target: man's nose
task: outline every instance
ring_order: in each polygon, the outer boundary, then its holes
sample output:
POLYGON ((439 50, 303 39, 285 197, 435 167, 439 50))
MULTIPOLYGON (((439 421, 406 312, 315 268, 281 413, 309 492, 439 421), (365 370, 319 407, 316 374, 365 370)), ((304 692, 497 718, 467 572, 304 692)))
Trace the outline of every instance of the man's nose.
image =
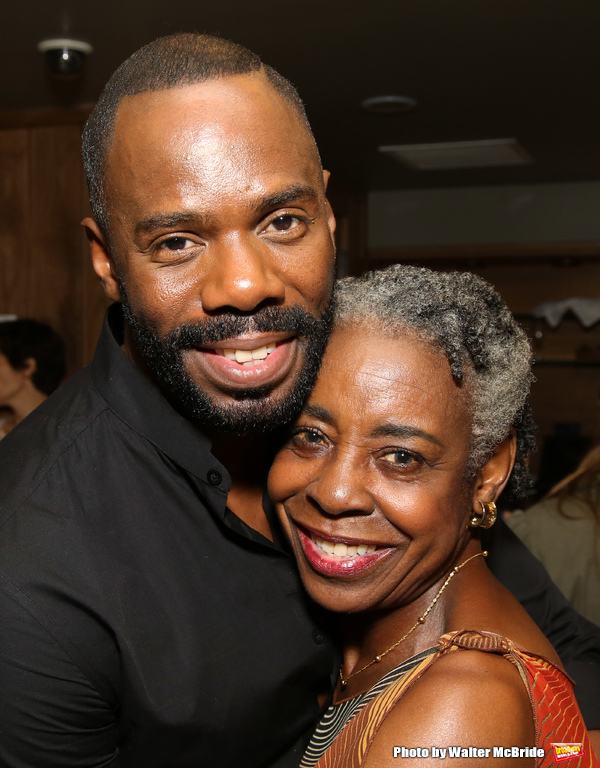
POLYGON ((336 455, 320 467, 319 475, 312 480, 307 487, 307 496, 315 502, 326 515, 337 516, 347 514, 369 515, 374 511, 375 507, 374 499, 369 489, 368 478, 368 469, 357 464, 350 456, 336 455))
POLYGON ((253 236, 233 236, 211 245, 207 270, 202 279, 201 298, 203 309, 207 312, 216 312, 225 309, 232 309, 242 312, 250 312, 263 304, 281 304, 285 297, 285 285, 277 255, 271 252, 268 246, 253 236))

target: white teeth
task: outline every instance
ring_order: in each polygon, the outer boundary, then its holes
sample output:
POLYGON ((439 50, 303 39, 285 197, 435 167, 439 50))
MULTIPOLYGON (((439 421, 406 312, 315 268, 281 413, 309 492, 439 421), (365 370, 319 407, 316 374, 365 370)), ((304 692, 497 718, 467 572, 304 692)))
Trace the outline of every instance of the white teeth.
POLYGON ((376 551, 376 545, 371 544, 369 545, 364 544, 358 545, 347 545, 341 542, 333 543, 313 535, 313 540, 324 553, 330 556, 345 558, 360 556, 372 553, 376 551))
POLYGON ((215 349, 216 353, 240 364, 245 364, 256 365, 255 361, 259 362, 265 359, 275 350, 277 345, 274 341, 273 343, 266 345, 254 350, 242 350, 230 348, 224 349, 215 349))
POLYGON ((266 345, 256 350, 252 350, 251 355, 252 353, 252 359, 257 360, 261 360, 265 359, 268 355, 268 351, 266 345))
POLYGON ((252 360, 252 352, 248 350, 235 350, 235 358, 238 363, 243 363, 248 362, 252 360))
POLYGON ((335 548, 333 544, 327 541, 321 540, 320 539, 320 544, 321 548, 325 551, 325 553, 330 555, 334 555, 335 551, 335 548))

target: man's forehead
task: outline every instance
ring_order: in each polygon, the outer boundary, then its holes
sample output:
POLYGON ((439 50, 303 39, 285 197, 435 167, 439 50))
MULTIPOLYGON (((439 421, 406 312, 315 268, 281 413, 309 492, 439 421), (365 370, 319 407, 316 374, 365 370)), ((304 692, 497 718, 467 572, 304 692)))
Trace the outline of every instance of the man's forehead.
POLYGON ((254 73, 215 79, 196 84, 143 93, 123 99, 116 117, 116 124, 107 155, 107 184, 136 182, 145 183, 157 173, 159 166, 197 184, 236 177, 240 183, 254 185, 266 174, 283 176, 277 184, 310 183, 320 190, 322 185, 321 165, 312 134, 298 111, 279 94, 264 75, 254 73), (286 173, 296 178, 283 179, 286 173), (246 173, 246 181, 242 180, 241 173, 246 173))
POLYGON ((214 124, 229 123, 241 133, 247 131, 244 121, 253 116, 265 123, 285 123, 288 130, 297 128, 299 132, 308 132, 305 123, 296 109, 276 90, 261 72, 210 79, 203 82, 176 86, 172 88, 146 92, 122 98, 116 113, 114 138, 121 139, 130 132, 145 131, 152 127, 148 117, 169 125, 176 131, 178 125, 182 127, 209 127, 214 124))

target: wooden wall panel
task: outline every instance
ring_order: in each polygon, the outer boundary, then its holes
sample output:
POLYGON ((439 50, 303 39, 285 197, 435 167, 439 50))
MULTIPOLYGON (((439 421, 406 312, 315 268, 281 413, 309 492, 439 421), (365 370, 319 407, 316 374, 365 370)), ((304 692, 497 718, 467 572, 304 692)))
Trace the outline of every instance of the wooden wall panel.
POLYGON ((66 341, 69 374, 91 361, 106 303, 100 284, 91 269, 88 244, 80 222, 90 212, 80 153, 80 136, 85 115, 65 113, 65 121, 62 125, 55 114, 49 124, 28 120, 23 128, 0 129, 0 166, 2 170, 0 181, 0 313, 13 313, 23 317, 27 316, 48 322, 62 334, 66 341))
POLYGON ((26 310, 31 277, 30 252, 31 223, 28 219, 29 199, 29 133, 26 129, 0 131, 0 314, 20 313, 26 310))
POLYGON ((79 223, 81 219, 81 162, 79 150, 79 126, 57 126, 31 129, 31 158, 30 173, 31 207, 30 212, 35 234, 30 246, 34 268, 30 289, 30 302, 28 313, 40 319, 55 322, 63 333, 68 350, 70 369, 80 366, 78 334, 82 325, 81 266, 84 256, 84 243, 79 223))

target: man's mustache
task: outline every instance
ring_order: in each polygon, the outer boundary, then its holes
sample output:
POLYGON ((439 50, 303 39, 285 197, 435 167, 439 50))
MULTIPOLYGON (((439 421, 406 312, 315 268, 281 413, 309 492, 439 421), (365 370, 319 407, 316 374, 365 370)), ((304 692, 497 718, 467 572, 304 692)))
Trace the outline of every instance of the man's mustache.
POLYGON ((316 330, 327 328, 329 324, 329 312, 318 318, 313 316, 301 307, 266 307, 251 315, 224 314, 194 323, 187 323, 171 330, 162 340, 163 344, 174 350, 188 349, 217 343, 240 336, 261 333, 289 333, 302 337, 310 337, 316 330))

